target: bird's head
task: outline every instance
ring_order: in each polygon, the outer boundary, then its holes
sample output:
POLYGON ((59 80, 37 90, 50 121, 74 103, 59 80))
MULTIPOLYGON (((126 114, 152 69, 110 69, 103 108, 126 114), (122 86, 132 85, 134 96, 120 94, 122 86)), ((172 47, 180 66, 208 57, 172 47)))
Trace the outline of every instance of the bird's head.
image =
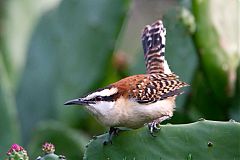
POLYGON ((63 104, 65 105, 80 105, 95 106, 101 104, 109 104, 115 101, 116 97, 118 93, 118 89, 117 88, 112 86, 107 86, 109 87, 101 88, 99 89, 94 92, 90 93, 87 95, 83 97, 71 100, 68 101, 63 104))

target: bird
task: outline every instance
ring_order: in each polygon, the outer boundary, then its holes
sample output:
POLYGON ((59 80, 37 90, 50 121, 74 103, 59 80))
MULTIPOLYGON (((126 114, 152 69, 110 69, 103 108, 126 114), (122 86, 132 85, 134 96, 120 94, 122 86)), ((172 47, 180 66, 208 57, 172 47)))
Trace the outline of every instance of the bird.
POLYGON ((112 137, 118 134, 120 127, 123 127, 133 129, 137 129, 143 127, 146 123, 151 135, 160 129, 160 123, 172 117, 175 109, 175 101, 176 97, 184 92, 182 88, 190 85, 180 80, 178 76, 171 71, 165 57, 166 29, 161 20, 158 20, 150 25, 146 25, 142 31, 142 35, 141 37, 144 55, 146 69, 146 73, 131 76, 124 78, 105 87, 96 90, 82 97, 71 100, 66 102, 65 105, 82 105, 101 123, 105 126, 110 127, 108 141, 103 142, 105 143, 112 142, 112 137))

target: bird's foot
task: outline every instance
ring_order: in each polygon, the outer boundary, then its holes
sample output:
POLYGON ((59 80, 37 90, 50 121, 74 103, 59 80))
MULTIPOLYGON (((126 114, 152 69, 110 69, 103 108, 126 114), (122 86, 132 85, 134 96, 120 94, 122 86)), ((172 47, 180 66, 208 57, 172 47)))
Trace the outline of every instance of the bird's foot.
POLYGON ((106 145, 110 143, 111 144, 112 144, 112 140, 113 136, 117 136, 120 130, 119 128, 110 127, 110 129, 108 133, 109 133, 107 138, 108 139, 103 142, 103 145, 106 145))
POLYGON ((152 122, 148 123, 148 127, 150 134, 154 137, 156 137, 156 135, 154 135, 154 132, 158 132, 156 131, 160 130, 160 127, 156 126, 159 125, 155 120, 152 122))
POLYGON ((161 117, 152 121, 153 122, 148 123, 148 127, 150 134, 154 137, 155 137, 157 136, 153 134, 161 129, 160 127, 160 123, 165 120, 170 118, 170 116, 169 115, 165 115, 161 117))

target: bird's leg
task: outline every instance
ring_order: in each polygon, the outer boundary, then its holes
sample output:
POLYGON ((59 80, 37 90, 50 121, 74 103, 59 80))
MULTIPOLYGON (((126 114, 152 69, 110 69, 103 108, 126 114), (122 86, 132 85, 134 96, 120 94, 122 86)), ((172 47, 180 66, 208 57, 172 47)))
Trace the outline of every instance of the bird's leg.
POLYGON ((106 141, 104 141, 103 145, 108 145, 106 144, 111 143, 112 145, 112 140, 113 136, 117 136, 120 130, 119 128, 110 127, 109 133, 106 141))
POLYGON ((168 115, 163 115, 163 116, 159 118, 152 121, 153 122, 148 123, 148 128, 150 132, 150 134, 154 137, 155 137, 154 132, 158 131, 159 129, 160 131, 160 127, 156 126, 158 125, 163 121, 168 119, 171 117, 168 115))

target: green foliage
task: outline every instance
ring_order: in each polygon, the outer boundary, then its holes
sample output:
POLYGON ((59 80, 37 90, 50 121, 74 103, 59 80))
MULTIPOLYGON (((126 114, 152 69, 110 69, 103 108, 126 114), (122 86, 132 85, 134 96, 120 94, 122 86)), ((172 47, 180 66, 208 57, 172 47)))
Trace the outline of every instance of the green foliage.
POLYGON ((91 160, 92 159, 124 159, 128 160, 137 159, 160 159, 175 160, 173 159, 199 160, 214 159, 231 160, 240 158, 240 154, 239 152, 240 148, 238 140, 240 139, 240 123, 234 122, 222 122, 201 120, 203 121, 188 124, 174 125, 169 124, 165 125, 162 125, 160 131, 156 133, 156 137, 152 137, 149 133, 146 127, 137 130, 127 131, 123 131, 119 133, 119 136, 113 138, 113 145, 103 146, 103 142, 107 136, 107 134, 99 136, 88 144, 88 147, 85 154, 85 159, 91 160))
POLYGON ((0 121, 0 151, 6 152, 7 151, 7 147, 14 143, 20 142, 19 141, 20 136, 19 129, 19 124, 17 120, 17 114, 14 97, 11 84, 10 84, 8 75, 4 65, 2 61, 1 52, 0 53, 0 74, 1 72, 0 79, 0 114, 1 112, 0 121))
POLYGON ((211 87, 209 83, 204 83, 207 81, 202 70, 198 69, 193 80, 192 87, 196 89, 192 91, 192 97, 189 103, 190 103, 188 107, 189 109, 189 113, 193 120, 199 117, 203 117, 207 119, 217 120, 221 119, 225 119, 227 120, 228 118, 226 114, 227 111, 222 108, 223 109, 219 109, 219 105, 215 104, 217 103, 217 100, 215 96, 214 98, 214 94, 212 90, 210 89, 211 87))
POLYGON ((22 1, 8 0, 2 0, 0 6, 2 20, 0 23, 1 28, 0 39, 0 46, 2 53, 5 65, 9 75, 9 81, 11 82, 14 91, 17 89, 19 80, 22 74, 23 69, 25 64, 26 57, 26 53, 28 49, 28 45, 34 25, 36 23, 41 11, 40 9, 43 3, 37 1, 27 0, 22 1))
MULTIPOLYGON (((86 143, 88 142, 88 138, 83 134, 66 126, 65 126, 58 122, 46 122, 48 123, 43 123, 37 127, 37 129, 34 133, 32 140, 31 140, 28 149, 29 147, 29 153, 32 157, 36 157, 40 155, 41 155, 41 153, 39 149, 39 146, 41 146, 43 142, 49 142, 53 143, 56 147, 57 149, 57 153, 60 153, 64 155, 69 159, 81 159, 83 155, 85 148, 86 143)), ((51 154, 52 155, 45 156, 47 157, 56 156, 51 154)))
POLYGON ((205 1, 194 0, 192 6, 197 26, 196 32, 194 36, 197 48, 199 49, 199 53, 201 60, 202 67, 209 82, 211 88, 214 93, 215 98, 217 98, 219 107, 226 105, 228 99, 226 98, 231 96, 231 91, 229 87, 229 83, 228 74, 230 66, 229 65, 229 60, 231 60, 227 57, 227 53, 224 50, 220 45, 219 41, 220 41, 219 36, 216 30, 213 25, 212 18, 210 11, 210 1, 204 0, 205 1), (219 79, 216 81, 216 77, 219 79), (207 39, 207 44, 206 42, 207 39))
MULTIPOLYGON (((237 76, 236 67, 239 60, 237 53, 232 53, 225 48, 221 41, 226 41, 225 43, 227 44, 227 36, 231 35, 231 31, 223 25, 224 26, 217 26, 213 23, 217 18, 221 18, 222 14, 220 12, 212 13, 210 9, 210 5, 210 1, 205 0, 201 1, 195 0, 192 3, 192 10, 195 20, 197 28, 195 33, 193 37, 199 57, 200 61, 200 66, 197 68, 195 76, 193 79, 192 86, 193 90, 187 108, 192 119, 196 119, 198 117, 203 117, 207 119, 218 120, 227 120, 230 118, 238 118, 229 114, 233 107, 233 103, 239 99, 235 97, 237 93, 233 91, 237 88, 235 82, 237 78, 232 78, 237 76), (225 37, 220 37, 220 33, 217 32, 217 28, 222 27, 221 30, 227 31, 225 37)), ((212 5, 221 5, 222 1, 215 1, 212 5)), ((228 44, 233 46, 236 44, 228 44)))
POLYGON ((239 64, 237 71, 237 77, 236 86, 235 95, 232 100, 231 108, 230 109, 230 113, 229 113, 232 119, 234 119, 239 122, 240 120, 240 97, 239 99, 240 95, 240 66, 239 64))

